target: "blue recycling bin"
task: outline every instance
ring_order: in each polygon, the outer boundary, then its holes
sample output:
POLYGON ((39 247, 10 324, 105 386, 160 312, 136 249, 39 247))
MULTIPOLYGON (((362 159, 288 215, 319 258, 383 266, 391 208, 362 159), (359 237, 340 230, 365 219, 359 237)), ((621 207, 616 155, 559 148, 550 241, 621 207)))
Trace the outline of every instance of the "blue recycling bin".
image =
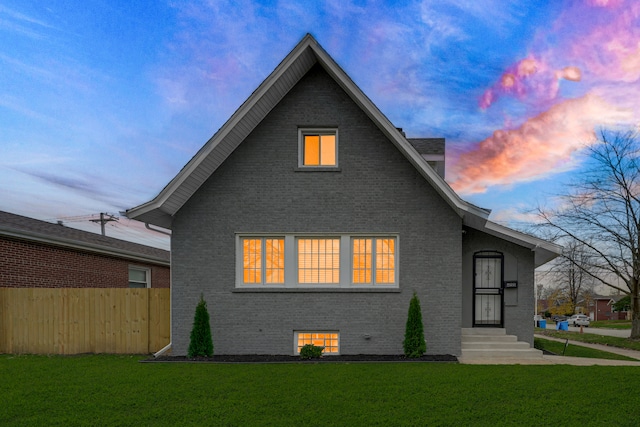
POLYGON ((568 331, 568 321, 561 321, 556 323, 556 330, 564 331, 568 331))
POLYGON ((539 323, 539 327, 543 329, 546 329, 546 320, 539 320, 538 323, 539 323))

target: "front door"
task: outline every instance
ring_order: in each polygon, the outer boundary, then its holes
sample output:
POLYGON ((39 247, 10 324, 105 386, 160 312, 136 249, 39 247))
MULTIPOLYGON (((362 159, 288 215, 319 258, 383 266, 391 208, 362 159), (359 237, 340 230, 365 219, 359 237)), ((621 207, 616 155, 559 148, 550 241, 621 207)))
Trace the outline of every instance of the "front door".
POLYGON ((503 257, 502 253, 489 251, 474 253, 474 327, 503 327, 503 257))

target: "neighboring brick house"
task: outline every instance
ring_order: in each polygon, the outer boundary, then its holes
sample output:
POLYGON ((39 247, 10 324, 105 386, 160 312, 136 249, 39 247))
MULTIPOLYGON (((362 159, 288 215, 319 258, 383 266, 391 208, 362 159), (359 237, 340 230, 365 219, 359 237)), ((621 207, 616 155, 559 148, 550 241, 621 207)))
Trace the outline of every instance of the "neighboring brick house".
POLYGON ((462 328, 502 327, 523 341, 533 343, 534 268, 558 256, 560 247, 488 221, 489 211, 465 202, 444 182, 444 139, 408 139, 378 109, 310 35, 306 36, 156 198, 127 212, 128 217, 172 230, 172 354, 186 354, 194 313, 200 294, 207 300, 216 354, 295 354, 306 342, 323 344, 326 354, 401 354, 409 301, 415 291, 421 301, 428 354, 461 354, 462 328))
POLYGON ((168 251, 79 230, 6 212, 0 210, 0 287, 49 288, 64 287, 87 288, 115 288, 138 287, 168 288, 170 284, 170 256, 168 251))
POLYGON ((588 313, 591 319, 595 321, 608 320, 627 320, 627 311, 615 311, 614 304, 624 297, 624 295, 610 296, 594 295, 588 308, 589 312, 588 313))

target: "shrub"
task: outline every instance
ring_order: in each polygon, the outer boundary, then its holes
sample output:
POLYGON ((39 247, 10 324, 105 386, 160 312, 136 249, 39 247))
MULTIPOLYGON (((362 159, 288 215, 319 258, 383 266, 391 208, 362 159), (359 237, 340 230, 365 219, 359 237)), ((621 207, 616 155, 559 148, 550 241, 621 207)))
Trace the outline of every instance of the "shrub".
POLYGON ((188 357, 211 357, 213 354, 213 347, 210 324, 210 318, 205 301, 202 294, 196 308, 193 326, 190 337, 190 342, 188 350, 188 357))
POLYGON ((311 359, 320 358, 325 347, 317 346, 310 344, 306 344, 301 348, 300 353, 300 357, 303 359, 311 359))
POLYGON ((411 299, 408 312, 408 317, 406 325, 405 336, 403 343, 404 353, 406 357, 413 358, 421 357, 426 351, 426 343, 424 338, 424 334, 420 303, 417 295, 414 291, 413 297, 411 299))

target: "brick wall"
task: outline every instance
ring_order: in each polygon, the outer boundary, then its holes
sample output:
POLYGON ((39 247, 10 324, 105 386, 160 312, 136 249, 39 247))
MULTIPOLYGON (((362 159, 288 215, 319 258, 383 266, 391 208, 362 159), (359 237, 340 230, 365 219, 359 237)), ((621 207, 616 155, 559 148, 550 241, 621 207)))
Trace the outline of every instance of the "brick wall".
POLYGON ((167 267, 132 261, 59 247, 21 240, 0 237, 0 287, 25 287, 40 288, 73 287, 81 288, 86 287, 109 288, 128 287, 128 269, 130 265, 151 268, 152 287, 169 287, 171 270, 167 267))
POLYGON ((177 213, 172 226, 172 354, 186 354, 197 300, 202 292, 208 305, 216 354, 292 354, 294 330, 339 330, 342 354, 401 354, 409 301, 415 290, 421 301, 429 354, 459 354, 461 345, 461 219, 337 84, 320 67, 315 67, 288 94, 177 213), (235 233, 393 233, 399 236, 399 289, 391 292, 333 291, 239 291, 235 289, 235 233), (298 172, 298 127, 321 127, 339 128, 339 172, 298 172))

